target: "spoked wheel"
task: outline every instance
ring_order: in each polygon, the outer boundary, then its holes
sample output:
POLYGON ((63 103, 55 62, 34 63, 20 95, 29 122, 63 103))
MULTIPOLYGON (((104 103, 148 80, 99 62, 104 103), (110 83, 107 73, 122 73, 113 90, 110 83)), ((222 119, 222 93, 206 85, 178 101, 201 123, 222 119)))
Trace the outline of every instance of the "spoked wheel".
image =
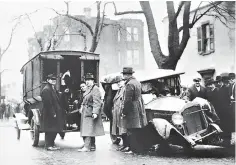
POLYGON ((32 146, 38 146, 39 140, 39 133, 40 135, 39 130, 39 125, 36 125, 33 121, 32 119, 31 123, 32 125, 31 136, 32 142, 32 146))

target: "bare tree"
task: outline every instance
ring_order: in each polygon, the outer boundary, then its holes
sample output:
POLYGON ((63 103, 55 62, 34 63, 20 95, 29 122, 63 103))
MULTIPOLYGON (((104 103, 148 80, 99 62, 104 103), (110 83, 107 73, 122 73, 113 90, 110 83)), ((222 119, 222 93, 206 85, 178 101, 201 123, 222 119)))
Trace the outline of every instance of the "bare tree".
POLYGON ((223 5, 222 1, 211 2, 206 6, 204 11, 202 12, 201 1, 198 7, 194 12, 194 15, 191 21, 190 17, 190 13, 191 1, 181 1, 178 7, 177 11, 175 11, 174 5, 173 1, 166 1, 169 24, 168 47, 169 53, 168 55, 164 55, 160 46, 158 35, 156 28, 152 11, 149 1, 140 1, 140 5, 143 11, 133 11, 117 12, 116 5, 114 4, 115 11, 115 15, 136 14, 143 13, 146 19, 148 30, 149 40, 152 54, 159 68, 175 70, 176 66, 186 47, 190 37, 190 33, 189 31, 204 15, 213 16, 218 19, 227 26, 227 21, 231 20, 235 21, 235 5, 233 9, 228 6, 223 5), (183 11, 183 17, 182 15, 183 25, 180 27, 178 27, 177 20, 178 16, 180 18, 181 11, 183 11), (179 39, 181 32, 182 36, 181 41, 179 39))
MULTIPOLYGON (((66 14, 60 13, 54 9, 51 9, 55 12, 60 16, 64 16, 81 23, 85 27, 88 29, 89 33, 92 37, 91 43, 91 47, 89 48, 89 52, 95 52, 97 48, 100 38, 103 28, 111 24, 109 24, 105 22, 105 13, 106 5, 112 2, 108 2, 104 3, 103 7, 103 11, 101 12, 101 5, 102 5, 101 1, 97 1, 96 3, 97 15, 95 20, 96 20, 94 27, 85 20, 82 18, 74 16, 69 14, 69 6, 68 2, 65 2, 67 7, 67 9, 66 14), (100 14, 102 13, 102 15, 100 14)), ((82 38, 83 36, 86 42, 86 35, 82 34, 81 33, 82 38)))
POLYGON ((11 45, 13 36, 15 31, 17 27, 20 23, 19 19, 13 27, 12 27, 9 40, 7 45, 6 48, 5 48, 1 50, 0 48, 0 62, 2 57, 5 53, 6 53, 10 46, 11 45))

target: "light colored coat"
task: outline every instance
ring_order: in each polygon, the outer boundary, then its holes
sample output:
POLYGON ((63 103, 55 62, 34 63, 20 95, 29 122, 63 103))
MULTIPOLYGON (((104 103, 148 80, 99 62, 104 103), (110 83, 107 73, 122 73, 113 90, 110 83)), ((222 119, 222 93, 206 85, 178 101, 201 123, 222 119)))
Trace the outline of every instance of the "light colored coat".
POLYGON ((82 105, 82 111, 81 120, 80 133, 82 137, 91 136, 89 137, 100 136, 105 135, 101 115, 101 109, 102 103, 101 94, 98 87, 94 85, 93 87, 87 89, 85 93, 84 94, 82 105), (96 114, 99 116, 95 119, 92 118, 92 114, 96 114))
POLYGON ((121 113, 123 109, 124 105, 124 95, 125 87, 122 87, 122 88, 118 90, 113 100, 113 105, 112 112, 113 116, 112 125, 112 134, 115 135, 122 135, 122 134, 127 132, 126 129, 122 128, 121 123, 122 123, 121 120, 122 120, 121 117, 121 113))

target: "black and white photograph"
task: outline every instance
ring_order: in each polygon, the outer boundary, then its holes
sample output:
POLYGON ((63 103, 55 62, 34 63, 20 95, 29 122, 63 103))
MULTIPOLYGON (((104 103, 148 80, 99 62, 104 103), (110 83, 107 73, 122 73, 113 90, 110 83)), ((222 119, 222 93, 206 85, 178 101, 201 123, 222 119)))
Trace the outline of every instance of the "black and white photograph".
POLYGON ((164 165, 235 165, 235 76, 236 72, 235 35, 235 7, 236 1, 177 1, 151 0, 147 1, 129 0, 101 1, 81 0, 0 0, 0 19, 1 23, 0 38, 0 165, 164 165))

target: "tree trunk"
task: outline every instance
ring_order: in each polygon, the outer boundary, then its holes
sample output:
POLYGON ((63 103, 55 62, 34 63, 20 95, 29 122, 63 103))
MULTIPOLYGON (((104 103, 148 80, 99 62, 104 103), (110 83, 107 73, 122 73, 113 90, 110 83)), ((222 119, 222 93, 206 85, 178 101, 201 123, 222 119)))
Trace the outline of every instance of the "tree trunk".
POLYGON ((100 6, 101 2, 97 2, 97 19, 96 21, 94 33, 92 39, 92 43, 91 47, 89 51, 91 52, 95 52, 96 49, 98 45, 98 40, 97 40, 99 36, 98 37, 99 32, 98 34, 99 30, 100 22, 101 17, 100 19, 100 6))
POLYGON ((191 2, 190 1, 184 2, 184 6, 183 25, 183 34, 182 39, 180 45, 179 42, 179 33, 177 25, 177 19, 174 19, 175 14, 174 11, 174 6, 171 5, 173 5, 169 0, 167 3, 167 7, 169 22, 169 36, 168 41, 169 55, 165 62, 163 63, 162 68, 165 69, 170 69, 175 70, 178 62, 183 53, 184 49, 185 49, 188 42, 190 36, 189 33, 189 19, 191 2))
POLYGON ((148 28, 149 41, 150 43, 151 51, 156 62, 159 67, 159 69, 162 65, 162 63, 165 58, 165 57, 162 52, 161 49, 158 36, 156 29, 154 20, 152 11, 150 6, 149 1, 140 1, 140 4, 145 16, 148 28))

